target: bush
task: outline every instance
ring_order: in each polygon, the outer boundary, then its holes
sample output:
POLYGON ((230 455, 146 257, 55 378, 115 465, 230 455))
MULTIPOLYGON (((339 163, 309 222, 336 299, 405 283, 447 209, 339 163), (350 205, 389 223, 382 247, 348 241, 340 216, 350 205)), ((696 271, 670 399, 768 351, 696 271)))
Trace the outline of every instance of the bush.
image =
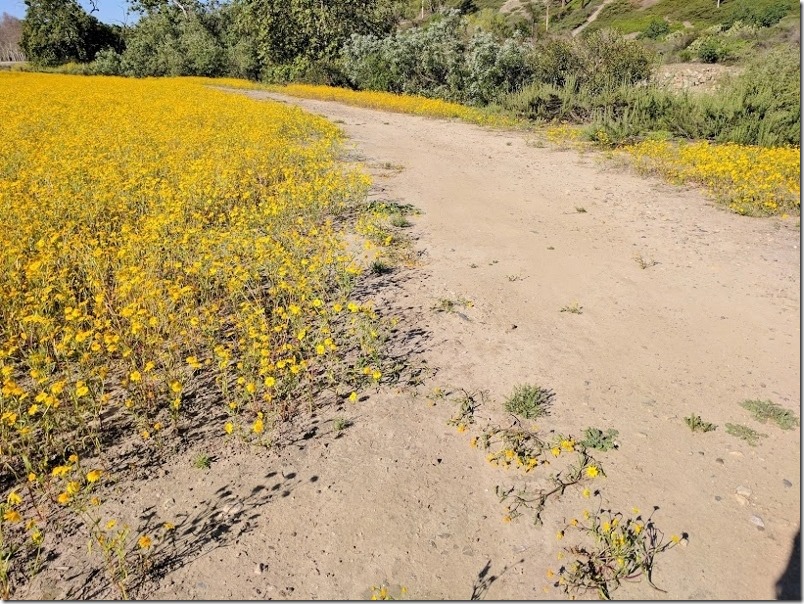
POLYGON ((690 46, 689 50, 694 53, 699 59, 705 63, 716 63, 726 61, 731 55, 730 51, 724 41, 715 36, 706 36, 698 39, 694 44, 690 46))
POLYGON ((122 59, 121 54, 112 49, 101 50, 97 55, 95 59, 88 67, 89 71, 94 75, 100 75, 115 76, 123 74, 122 59))
POLYGON ((653 61, 652 55, 639 42, 628 40, 613 30, 601 30, 571 40, 555 39, 538 45, 531 56, 532 68, 536 79, 542 82, 562 86, 572 77, 580 85, 596 91, 618 87, 623 84, 632 85, 649 78, 653 61))
POLYGON ((227 56, 221 43, 200 16, 193 13, 186 15, 171 7, 146 14, 128 35, 126 47, 122 57, 121 66, 124 73, 138 77, 153 76, 218 76, 223 74, 227 65, 227 56))
POLYGON ((654 18, 643 32, 638 36, 641 38, 657 39, 669 33, 670 27, 668 23, 663 19, 654 18))
POLYGON ((506 94, 520 90, 533 73, 528 60, 529 48, 516 37, 499 43, 491 34, 484 32, 469 33, 466 19, 461 17, 455 10, 442 15, 426 27, 409 29, 381 39, 373 35, 353 36, 343 49, 341 63, 345 75, 355 88, 413 94, 476 105, 483 105, 498 101, 506 94))

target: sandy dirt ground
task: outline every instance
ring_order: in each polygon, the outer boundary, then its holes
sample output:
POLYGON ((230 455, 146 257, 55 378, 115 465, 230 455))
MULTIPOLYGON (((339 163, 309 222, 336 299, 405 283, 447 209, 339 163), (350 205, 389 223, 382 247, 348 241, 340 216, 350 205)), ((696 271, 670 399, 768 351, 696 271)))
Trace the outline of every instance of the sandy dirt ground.
MULTIPOLYGON (((347 154, 373 167, 375 198, 409 203, 420 210, 409 230, 420 262, 375 279, 366 294, 385 315, 401 317, 395 353, 430 369, 417 388, 382 388, 354 404, 300 419, 298 440, 276 452, 235 451, 201 441, 134 485, 120 485, 119 505, 141 523, 171 520, 179 526, 176 556, 138 595, 158 599, 362 599, 383 582, 415 599, 562 599, 545 573, 558 568, 556 530, 594 504, 573 490, 547 505, 540 528, 524 516, 506 524, 494 487, 539 480, 537 471, 522 478, 487 463, 483 452, 468 445, 472 432, 460 433, 446 423, 456 413, 455 403, 430 396, 434 389, 488 391, 488 400, 476 412, 477 424, 510 421, 501 404, 516 384, 533 383, 555 390, 550 416, 539 420, 540 429, 580 435, 587 426, 618 429, 619 450, 596 454, 608 476, 594 480, 606 508, 651 511, 664 533, 688 534, 687 541, 656 558, 653 580, 668 593, 653 590, 645 581, 622 586, 614 597, 648 599, 774 599, 778 582, 788 568, 800 517, 800 432, 758 423, 738 404, 745 399, 767 399, 800 413, 800 240, 796 220, 742 218, 718 208, 698 191, 672 187, 607 164, 594 155, 543 147, 527 134, 271 95, 338 122, 347 135, 347 154), (748 425, 767 435, 755 447, 725 432, 725 422, 748 425), (693 434, 682 419, 694 412, 719 426, 715 432, 693 434), (432 310, 444 299, 472 301, 451 313, 432 310), (191 467, 199 451, 215 455, 208 471, 191 467), (338 436, 330 420, 343 415, 354 423, 338 436), (576 303, 582 314, 560 311, 576 303)), ((99 576, 83 569, 81 540, 76 536, 76 554, 65 555, 37 578, 21 597, 114 597, 99 576)))

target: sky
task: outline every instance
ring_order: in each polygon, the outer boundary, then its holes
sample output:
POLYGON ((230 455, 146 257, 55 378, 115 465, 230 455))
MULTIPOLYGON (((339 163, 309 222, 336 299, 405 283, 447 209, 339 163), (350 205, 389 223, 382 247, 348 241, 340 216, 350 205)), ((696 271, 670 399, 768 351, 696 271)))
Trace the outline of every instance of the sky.
MULTIPOLYGON (((131 24, 136 21, 137 14, 127 15, 129 3, 125 0, 96 0, 98 11, 92 14, 97 18, 104 23, 123 25, 124 24, 131 24)), ((0 15, 4 12, 21 19, 25 17, 26 7, 23 0, 0 0, 0 15)), ((87 0, 78 0, 81 5, 88 11, 92 8, 90 4, 87 0)))

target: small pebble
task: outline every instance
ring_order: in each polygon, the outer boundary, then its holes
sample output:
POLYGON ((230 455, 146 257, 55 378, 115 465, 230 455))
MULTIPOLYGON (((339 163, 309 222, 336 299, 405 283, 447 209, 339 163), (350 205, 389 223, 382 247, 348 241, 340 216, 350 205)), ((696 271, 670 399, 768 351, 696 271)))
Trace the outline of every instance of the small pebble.
POLYGON ((744 506, 748 504, 749 500, 745 497, 739 494, 735 494, 735 498, 739 504, 744 506))
POLYGON ((740 495, 747 498, 751 496, 752 492, 750 488, 740 485, 742 486, 738 486, 735 492, 739 495, 740 495))
POLYGON ((716 463, 723 464, 725 463, 723 459, 721 458, 716 458, 716 463))
POLYGON ((783 479, 783 483, 786 488, 790 488, 793 486, 791 481, 787 480, 788 479, 783 479))
POLYGON ((739 451, 730 451, 730 454, 736 457, 743 457, 743 453, 739 451))
POLYGON ((749 518, 749 521, 756 526, 760 530, 764 530, 765 526, 763 521, 761 517, 754 515, 749 518))
POLYGON ((226 516, 233 516, 237 514, 243 510, 243 504, 238 501, 232 501, 223 506, 221 512, 226 516))
POLYGON ((637 432, 637 436, 641 437, 642 438, 647 438, 647 434, 642 432, 637 432))
POLYGON ((165 510, 169 509, 174 506, 176 502, 174 498, 168 498, 163 501, 162 505, 162 509, 165 510))
POLYGON ((717 495, 715 496, 714 497, 715 501, 720 502, 722 499, 722 497, 718 495, 717 495))
POLYGON ((255 566, 254 570, 254 574, 256 575, 260 575, 262 574, 264 569, 264 564, 260 563, 255 566))

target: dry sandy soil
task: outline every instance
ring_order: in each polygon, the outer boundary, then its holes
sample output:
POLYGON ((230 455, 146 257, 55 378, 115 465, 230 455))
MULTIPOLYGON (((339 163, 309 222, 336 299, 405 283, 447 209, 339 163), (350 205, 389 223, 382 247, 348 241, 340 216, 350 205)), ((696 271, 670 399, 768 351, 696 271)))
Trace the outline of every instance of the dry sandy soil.
MULTIPOLYGON (((777 583, 788 568, 800 517, 800 432, 757 423, 738 403, 746 399, 769 399, 800 413, 800 233, 793 220, 743 218, 719 209, 696 190, 685 190, 633 175, 589 155, 539 146, 530 135, 320 102, 282 99, 339 122, 348 136, 349 155, 375 167, 373 197, 412 204, 421 211, 409 231, 420 262, 373 280, 367 295, 385 315, 402 317, 395 353, 430 369, 420 387, 384 387, 353 405, 325 410, 299 421, 297 441, 276 452, 239 451, 203 440, 135 483, 120 484, 118 504, 140 528, 168 520, 177 524, 177 551, 159 576, 142 587, 139 597, 166 599, 366 599, 372 585, 405 586, 411 599, 555 599, 563 597, 545 576, 571 535, 558 543, 555 532, 594 504, 572 489, 547 505, 540 528, 524 516, 506 525, 494 487, 544 480, 536 470, 522 478, 486 463, 483 451, 469 447, 470 435, 446 424, 456 411, 455 403, 430 397, 434 389, 488 391, 489 399, 476 413, 477 426, 510 421, 501 404, 517 383, 535 383, 556 391, 550 415, 538 421, 541 429, 580 436, 587 426, 619 429, 619 450, 596 454, 608 476, 594 480, 607 509, 658 508, 653 520, 667 535, 687 533, 687 541, 656 558, 653 580, 666 594, 642 581, 620 587, 614 597, 646 599, 763 599, 776 597, 777 583), (768 435, 755 448, 725 432, 725 422, 749 425, 768 435), (715 432, 693 434, 682 419, 694 412, 719 426, 715 432), (472 301, 454 313, 431 310, 442 299, 472 301), (209 470, 194 469, 191 462, 201 451, 215 456, 209 470), (330 420, 340 414, 354 423, 338 436, 330 420), (559 311, 576 302, 583 314, 559 311), (641 269, 636 256, 658 263, 641 269)), ((66 537, 76 548, 53 563, 18 597, 115 597, 100 575, 89 571, 80 536, 66 537)))

